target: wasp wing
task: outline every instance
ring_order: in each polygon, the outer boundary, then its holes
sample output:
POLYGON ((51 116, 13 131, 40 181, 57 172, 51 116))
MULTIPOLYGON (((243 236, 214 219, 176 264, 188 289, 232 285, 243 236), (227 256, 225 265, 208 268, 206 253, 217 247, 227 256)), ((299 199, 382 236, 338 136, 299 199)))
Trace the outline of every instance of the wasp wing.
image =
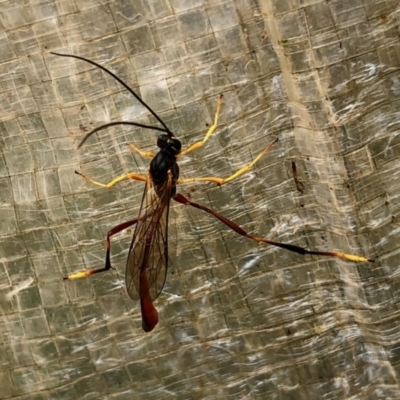
POLYGON ((168 179, 161 185, 156 187, 150 175, 148 176, 141 204, 138 222, 135 229, 128 257, 125 276, 126 282, 126 287, 129 295, 132 299, 137 300, 149 294, 151 299, 154 300, 158 297, 162 290, 165 282, 168 265, 171 256, 168 246, 168 221, 170 202, 172 191, 172 177, 168 173, 168 179), (142 282, 146 282, 145 286, 142 282))

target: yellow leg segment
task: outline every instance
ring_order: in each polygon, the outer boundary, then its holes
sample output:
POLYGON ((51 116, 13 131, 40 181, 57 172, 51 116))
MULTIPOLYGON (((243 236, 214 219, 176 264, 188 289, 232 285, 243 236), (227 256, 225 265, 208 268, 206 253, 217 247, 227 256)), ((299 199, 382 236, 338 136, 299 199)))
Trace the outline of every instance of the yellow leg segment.
POLYGON ((218 122, 218 118, 220 113, 222 102, 223 95, 221 94, 218 100, 217 107, 214 119, 214 123, 210 126, 204 139, 201 141, 195 143, 185 150, 181 151, 179 155, 179 157, 184 155, 190 152, 203 146, 215 130, 217 126, 218 122))
POLYGON ((77 171, 74 172, 79 175, 88 181, 95 185, 105 188, 110 188, 116 184, 117 183, 126 179, 131 179, 141 181, 147 181, 147 177, 139 175, 132 173, 127 173, 116 178, 106 184, 100 183, 77 171))
POLYGON ((230 176, 226 178, 212 177, 190 178, 184 179, 179 179, 177 183, 182 184, 196 182, 211 182, 220 185, 224 184, 233 180, 245 173, 250 169, 251 169, 256 162, 271 149, 274 144, 278 141, 278 138, 271 143, 249 164, 243 167, 236 172, 230 176))
POLYGON ((138 148, 134 145, 130 143, 126 143, 131 149, 132 150, 139 153, 142 157, 147 157, 154 158, 156 154, 150 151, 143 151, 138 148))

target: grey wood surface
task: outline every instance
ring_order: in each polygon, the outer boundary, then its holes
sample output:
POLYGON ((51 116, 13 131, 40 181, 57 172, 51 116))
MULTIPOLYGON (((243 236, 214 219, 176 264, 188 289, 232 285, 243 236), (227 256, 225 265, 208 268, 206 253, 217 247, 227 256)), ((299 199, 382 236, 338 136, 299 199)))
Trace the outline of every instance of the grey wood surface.
POLYGON ((398 1, 348 0, 112 0, 0 1, 0 399, 68 399, 399 399, 399 274, 400 190, 399 135, 400 53, 398 1), (62 282, 65 274, 103 266, 106 233, 112 226, 137 216, 144 184, 126 181, 108 190, 95 187, 73 173, 76 169, 104 183, 127 171, 146 174, 149 160, 131 152, 124 143, 131 142, 143 149, 155 151, 157 132, 119 125, 97 133, 78 150, 79 142, 92 128, 111 121, 126 120, 155 124, 155 119, 113 79, 84 62, 53 56, 50 51, 79 55, 103 64, 127 82, 164 120, 186 147, 202 138, 212 122, 219 93, 225 94, 219 127, 204 147, 181 159, 181 177, 228 176, 251 160, 277 136, 280 141, 249 173, 222 187, 206 184, 181 185, 180 192, 228 217, 253 234, 318 250, 336 250, 377 259, 374 264, 356 264, 340 260, 297 255, 281 249, 259 245, 233 233, 207 214, 173 203, 171 240, 177 245, 176 262, 169 270, 164 292, 155 302, 161 321, 149 335, 142 331, 139 306, 127 296, 124 285, 125 262, 132 232, 127 230, 113 240, 113 263, 117 270, 76 281, 62 282), (291 172, 294 161, 304 191, 298 191, 291 172))

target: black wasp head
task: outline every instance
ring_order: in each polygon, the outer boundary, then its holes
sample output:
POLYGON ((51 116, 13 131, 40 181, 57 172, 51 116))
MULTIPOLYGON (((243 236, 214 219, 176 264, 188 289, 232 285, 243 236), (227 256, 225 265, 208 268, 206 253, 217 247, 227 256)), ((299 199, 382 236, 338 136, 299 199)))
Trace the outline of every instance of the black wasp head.
POLYGON ((170 137, 165 134, 163 134, 158 137, 157 144, 158 147, 165 150, 171 154, 175 156, 179 154, 181 150, 181 143, 178 139, 174 137, 170 137))

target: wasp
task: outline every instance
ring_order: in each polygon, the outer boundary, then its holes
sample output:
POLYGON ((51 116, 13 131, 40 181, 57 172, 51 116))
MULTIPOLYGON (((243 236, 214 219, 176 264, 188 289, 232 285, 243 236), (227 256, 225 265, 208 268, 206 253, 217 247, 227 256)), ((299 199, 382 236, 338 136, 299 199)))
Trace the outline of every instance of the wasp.
POLYGON ((100 69, 111 76, 130 92, 156 119, 162 126, 153 126, 130 121, 115 121, 100 126, 85 135, 78 147, 82 146, 94 133, 111 126, 124 124, 162 132, 157 138, 158 154, 141 150, 132 144, 128 144, 131 149, 142 156, 151 158, 148 174, 144 176, 134 173, 126 173, 105 184, 98 182, 79 172, 75 172, 86 180, 100 187, 110 188, 120 181, 127 179, 141 181, 145 183, 139 214, 136 218, 113 227, 107 234, 107 248, 104 268, 83 271, 65 276, 64 280, 72 280, 107 271, 112 269, 110 257, 112 236, 130 227, 135 226, 126 264, 125 279, 127 292, 132 299, 140 301, 143 331, 149 332, 158 324, 158 313, 153 303, 163 290, 169 265, 173 262, 173 254, 169 250, 168 237, 169 215, 171 200, 202 210, 214 217, 238 234, 254 241, 275 246, 303 255, 311 255, 335 257, 355 262, 373 262, 373 260, 360 256, 340 252, 308 250, 299 246, 275 241, 247 233, 242 227, 206 206, 193 202, 181 193, 177 193, 177 185, 193 182, 209 182, 220 185, 232 181, 251 169, 256 162, 271 149, 278 139, 276 139, 257 155, 251 163, 243 167, 227 178, 211 177, 198 177, 183 179, 179 177, 178 159, 184 155, 203 146, 217 128, 223 96, 219 97, 213 123, 209 128, 203 140, 195 143, 183 151, 181 143, 157 114, 121 79, 105 67, 91 60, 76 55, 51 53, 58 56, 74 58, 88 63, 100 69))

